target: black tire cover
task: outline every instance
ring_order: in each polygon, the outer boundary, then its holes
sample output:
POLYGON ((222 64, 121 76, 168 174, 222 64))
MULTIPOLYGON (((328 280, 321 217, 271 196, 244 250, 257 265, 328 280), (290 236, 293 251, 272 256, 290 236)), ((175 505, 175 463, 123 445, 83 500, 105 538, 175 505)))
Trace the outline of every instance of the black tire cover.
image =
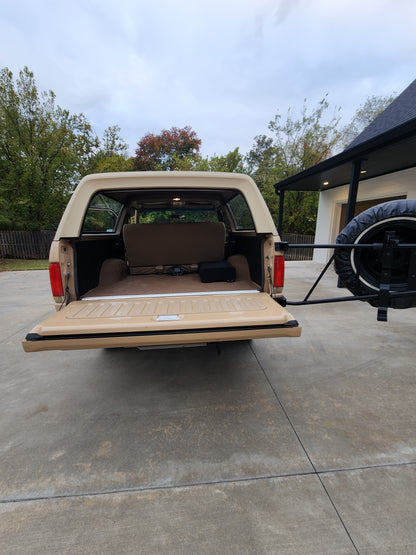
MULTIPOLYGON (((336 243, 343 244, 383 242, 385 231, 395 231, 399 237, 400 242, 416 243, 416 201, 407 199, 388 202, 371 207, 357 216, 347 224, 337 237, 336 243)), ((381 272, 381 252, 368 249, 335 249, 335 255, 334 262, 335 270, 344 285, 355 295, 373 294, 378 292, 381 272)), ((393 291, 408 291, 408 273, 410 249, 401 249, 396 255, 393 263, 391 289, 393 291)), ((416 296, 390 299, 389 306, 393 308, 408 308, 416 306, 416 296)), ((370 304, 377 307, 377 301, 371 300, 370 304)))

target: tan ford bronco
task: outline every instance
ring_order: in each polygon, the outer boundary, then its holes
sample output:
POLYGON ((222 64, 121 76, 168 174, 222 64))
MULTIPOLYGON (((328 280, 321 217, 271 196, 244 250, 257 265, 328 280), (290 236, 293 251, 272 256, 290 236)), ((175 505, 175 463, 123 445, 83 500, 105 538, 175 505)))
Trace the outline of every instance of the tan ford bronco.
POLYGON ((129 172, 89 175, 79 183, 65 211, 50 250, 50 279, 57 312, 32 329, 22 344, 26 352, 49 350, 180 345, 271 337, 298 337, 302 331, 294 317, 275 300, 282 296, 284 260, 274 222, 257 187, 250 177, 241 174, 202 172, 129 172))

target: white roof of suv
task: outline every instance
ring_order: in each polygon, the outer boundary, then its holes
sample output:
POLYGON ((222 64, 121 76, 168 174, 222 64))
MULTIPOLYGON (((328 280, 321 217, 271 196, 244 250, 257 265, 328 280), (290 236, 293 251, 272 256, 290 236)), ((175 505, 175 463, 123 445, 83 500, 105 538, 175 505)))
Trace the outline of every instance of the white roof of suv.
POLYGON ((209 172, 174 172, 127 172, 92 174, 83 178, 75 190, 67 206, 56 233, 55 239, 76 237, 80 237, 83 220, 91 198, 98 192, 103 192, 107 190, 152 189, 178 189, 234 189, 240 191, 246 200, 251 212, 257 233, 270 233, 277 235, 275 225, 265 202, 255 182, 247 175, 235 173, 209 172))

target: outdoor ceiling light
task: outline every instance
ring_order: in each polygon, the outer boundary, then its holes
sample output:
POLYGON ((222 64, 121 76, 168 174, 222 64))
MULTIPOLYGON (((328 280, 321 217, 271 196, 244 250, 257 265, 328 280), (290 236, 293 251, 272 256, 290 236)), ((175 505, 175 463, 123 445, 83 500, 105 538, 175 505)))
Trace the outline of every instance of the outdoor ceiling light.
POLYGON ((324 182, 323 183, 324 186, 329 185, 329 181, 326 181, 324 182))

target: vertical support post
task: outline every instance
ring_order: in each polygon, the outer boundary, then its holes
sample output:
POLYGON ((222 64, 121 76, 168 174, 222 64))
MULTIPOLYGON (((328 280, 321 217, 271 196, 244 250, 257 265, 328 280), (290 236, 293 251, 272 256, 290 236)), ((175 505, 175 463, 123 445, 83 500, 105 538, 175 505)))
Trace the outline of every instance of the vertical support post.
MULTIPOLYGON (((357 159, 352 162, 352 166, 350 182, 348 201, 347 208, 345 225, 349 223, 354 217, 355 213, 356 201, 357 197, 362 159, 357 159)), ((338 288, 343 288, 344 286, 340 278, 338 278, 338 288)))
POLYGON ((279 196, 279 201, 277 231, 279 236, 282 237, 283 220, 284 202, 284 192, 285 191, 281 190, 277 192, 279 196))
POLYGON ((348 224, 354 217, 357 197, 362 160, 358 159, 353 161, 351 175, 348 200, 346 218, 346 224, 348 224))

